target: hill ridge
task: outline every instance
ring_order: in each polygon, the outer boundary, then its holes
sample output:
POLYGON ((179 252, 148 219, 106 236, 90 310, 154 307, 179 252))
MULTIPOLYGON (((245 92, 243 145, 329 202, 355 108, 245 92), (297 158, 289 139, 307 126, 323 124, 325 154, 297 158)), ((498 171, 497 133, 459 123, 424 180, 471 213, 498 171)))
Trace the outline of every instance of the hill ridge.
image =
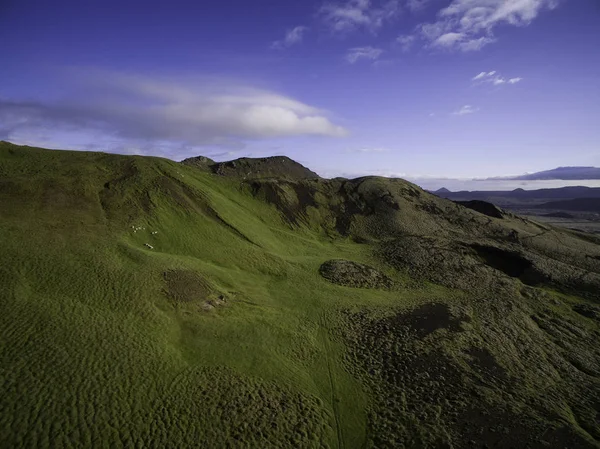
POLYGON ((213 173, 225 176, 236 176, 246 178, 270 178, 293 179, 315 179, 321 177, 301 164, 286 156, 250 157, 243 157, 227 161, 216 162, 209 158, 200 156, 184 159, 181 163, 203 169, 212 171, 213 173))

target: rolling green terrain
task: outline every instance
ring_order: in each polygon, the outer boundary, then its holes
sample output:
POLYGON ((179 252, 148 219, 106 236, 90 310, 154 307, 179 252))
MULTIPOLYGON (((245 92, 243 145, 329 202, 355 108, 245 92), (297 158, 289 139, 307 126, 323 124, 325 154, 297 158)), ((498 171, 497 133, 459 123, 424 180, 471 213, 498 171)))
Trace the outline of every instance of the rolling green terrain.
POLYGON ((500 218, 490 217, 425 192, 406 181, 372 177, 326 180, 284 158, 221 164, 204 159, 181 163, 159 158, 37 149, 1 142, 0 153, 0 447, 312 448, 463 447, 600 448, 600 237, 542 225, 507 213, 500 218))

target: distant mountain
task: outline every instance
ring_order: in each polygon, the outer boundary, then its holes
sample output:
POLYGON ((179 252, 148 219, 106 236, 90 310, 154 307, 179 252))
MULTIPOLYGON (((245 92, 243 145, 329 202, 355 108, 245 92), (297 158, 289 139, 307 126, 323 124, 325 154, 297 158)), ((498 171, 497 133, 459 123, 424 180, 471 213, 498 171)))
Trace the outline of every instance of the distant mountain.
POLYGON ((511 177, 505 177, 489 178, 487 179, 500 180, 595 180, 600 179, 600 168, 594 167, 559 167, 554 169, 523 175, 511 177))
POLYGON ((438 190, 434 194, 448 199, 465 201, 478 200, 487 201, 497 203, 502 203, 501 199, 512 200, 520 200, 544 202, 550 200, 568 200, 578 198, 600 198, 600 188, 596 187, 574 186, 567 187, 530 190, 525 190, 520 188, 510 191, 464 191, 454 192, 438 190))
POLYGON ((444 187, 443 187, 433 192, 439 195, 440 194, 445 194, 450 193, 452 192, 448 189, 444 187))

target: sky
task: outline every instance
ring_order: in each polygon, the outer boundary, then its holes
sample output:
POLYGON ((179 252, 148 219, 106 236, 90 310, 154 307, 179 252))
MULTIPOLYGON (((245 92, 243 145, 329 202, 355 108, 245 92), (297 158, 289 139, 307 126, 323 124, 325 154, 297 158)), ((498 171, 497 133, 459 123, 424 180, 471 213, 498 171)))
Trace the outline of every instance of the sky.
POLYGON ((289 156, 322 175, 354 177, 369 174, 422 180, 513 175, 565 166, 600 166, 600 1, 594 0, 277 0, 162 1, 0 0, 0 140, 41 147, 162 156, 177 160, 202 154, 223 161, 240 157, 289 156))

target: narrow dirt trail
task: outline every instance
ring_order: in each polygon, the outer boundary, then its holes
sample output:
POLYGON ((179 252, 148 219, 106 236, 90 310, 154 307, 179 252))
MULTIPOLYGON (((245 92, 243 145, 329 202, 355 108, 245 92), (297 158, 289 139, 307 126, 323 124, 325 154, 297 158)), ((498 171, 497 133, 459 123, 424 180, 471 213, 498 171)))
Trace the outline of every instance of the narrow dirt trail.
POLYGON ((329 334, 328 328, 326 325, 326 319, 325 315, 321 315, 321 330, 323 337, 323 342, 325 349, 325 353, 330 387, 331 397, 331 401, 334 414, 337 435, 338 449, 344 449, 345 447, 340 422, 335 378, 331 368, 330 354, 331 352, 328 334, 329 334))

